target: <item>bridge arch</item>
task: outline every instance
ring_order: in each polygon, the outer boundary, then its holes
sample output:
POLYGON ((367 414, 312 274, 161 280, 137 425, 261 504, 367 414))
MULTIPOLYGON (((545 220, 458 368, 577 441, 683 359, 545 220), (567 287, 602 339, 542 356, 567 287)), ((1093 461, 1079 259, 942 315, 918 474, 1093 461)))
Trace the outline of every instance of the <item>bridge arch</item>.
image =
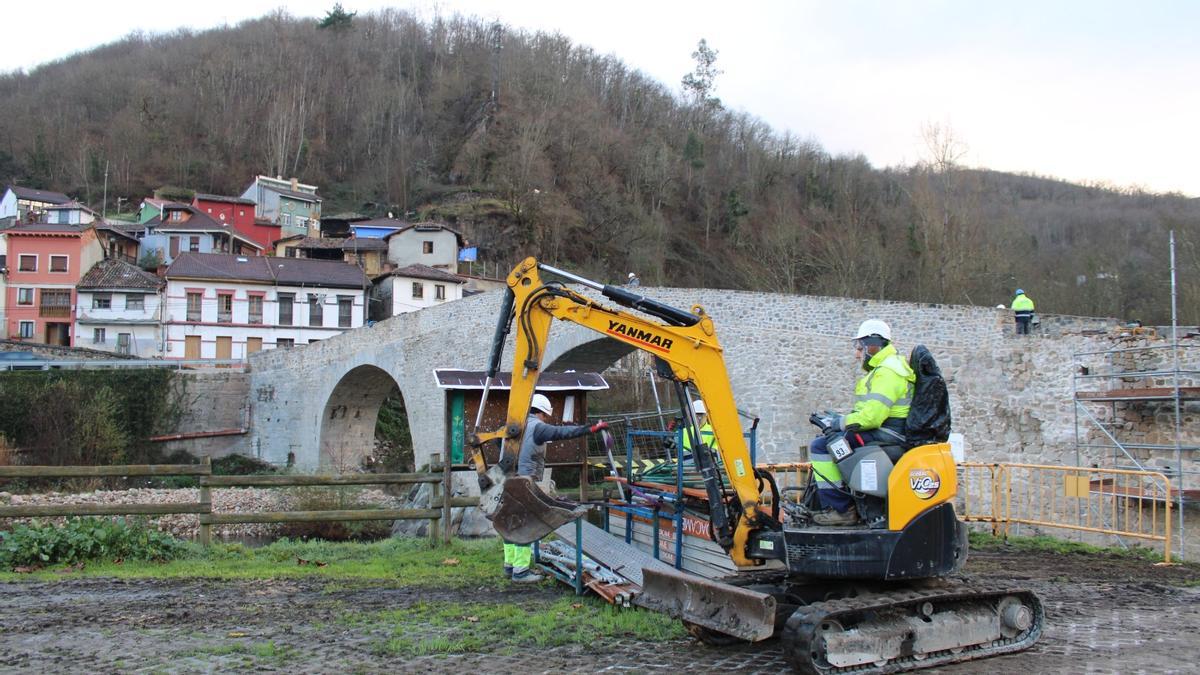
POLYGON ((326 399, 321 420, 319 442, 319 463, 322 467, 344 472, 355 470, 374 449, 376 426, 381 406, 389 394, 401 387, 387 370, 368 364, 354 367, 342 376, 326 399))

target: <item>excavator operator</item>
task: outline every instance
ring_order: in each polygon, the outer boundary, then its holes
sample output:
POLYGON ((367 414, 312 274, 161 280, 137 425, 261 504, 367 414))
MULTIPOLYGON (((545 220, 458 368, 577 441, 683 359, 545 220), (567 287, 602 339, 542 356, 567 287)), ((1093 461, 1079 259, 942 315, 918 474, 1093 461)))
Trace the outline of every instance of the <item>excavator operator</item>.
POLYGON ((853 411, 845 415, 827 412, 816 415, 826 433, 812 441, 809 447, 809 456, 817 486, 817 498, 822 510, 813 515, 814 524, 826 526, 849 526, 858 523, 858 514, 850 495, 843 486, 843 478, 827 446, 839 434, 844 434, 852 449, 873 442, 903 445, 905 424, 911 403, 916 376, 906 359, 900 356, 891 342, 891 328, 883 320, 872 319, 861 322, 852 344, 866 374, 856 382, 853 411))
MULTIPOLYGON (((530 476, 536 481, 542 480, 545 467, 546 444, 552 441, 572 439, 591 433, 596 433, 608 427, 607 422, 599 421, 591 425, 572 426, 550 424, 554 409, 548 397, 536 392, 533 396, 516 468, 517 475, 530 476)), ((532 570, 532 545, 521 545, 505 541, 504 546, 504 574, 515 583, 531 583, 540 581, 543 577, 532 570)), ((506 454, 499 463, 506 473, 512 473, 511 458, 506 454)))

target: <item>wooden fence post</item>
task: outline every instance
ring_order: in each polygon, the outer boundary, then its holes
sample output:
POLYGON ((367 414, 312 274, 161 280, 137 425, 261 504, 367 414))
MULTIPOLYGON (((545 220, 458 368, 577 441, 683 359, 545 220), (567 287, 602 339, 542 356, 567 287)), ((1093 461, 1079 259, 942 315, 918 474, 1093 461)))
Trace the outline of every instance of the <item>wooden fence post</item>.
POLYGON ((452 517, 451 497, 453 493, 453 481, 452 464, 453 454, 448 452, 446 455, 446 460, 443 465, 444 470, 443 481, 443 515, 442 519, 443 537, 443 543, 449 545, 451 541, 452 517))
MULTIPOLYGON (((211 475, 211 456, 204 456, 202 459, 202 465, 206 471, 206 475, 201 477, 201 486, 199 490, 199 498, 202 508, 206 510, 207 514, 211 515, 212 509, 211 488, 205 483, 205 479, 211 475)), ((207 548, 211 543, 211 525, 204 522, 203 518, 201 518, 198 537, 201 545, 207 548)))
MULTIPOLYGON (((429 531, 430 541, 432 545, 437 546, 439 543, 438 523, 443 512, 439 511, 437 516, 430 518, 429 531)), ((440 482, 429 483, 430 488, 429 509, 436 509, 440 491, 440 482)), ((432 474, 433 467, 439 463, 441 459, 441 455, 436 453, 431 455, 430 460, 430 469, 432 474)), ((443 498, 443 502, 448 505, 450 500, 443 498)))

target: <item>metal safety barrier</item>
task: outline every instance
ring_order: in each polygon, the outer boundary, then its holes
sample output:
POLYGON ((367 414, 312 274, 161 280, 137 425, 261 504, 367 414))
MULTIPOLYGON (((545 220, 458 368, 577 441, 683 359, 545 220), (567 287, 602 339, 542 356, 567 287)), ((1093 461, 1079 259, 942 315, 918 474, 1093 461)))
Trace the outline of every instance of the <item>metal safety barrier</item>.
POLYGON ((1173 495, 1169 479, 1162 473, 1149 471, 1011 463, 996 464, 959 463, 957 512, 962 521, 990 523, 995 536, 1009 536, 1012 524, 1075 531, 1162 542, 1164 563, 1171 560, 1171 515, 1173 495))

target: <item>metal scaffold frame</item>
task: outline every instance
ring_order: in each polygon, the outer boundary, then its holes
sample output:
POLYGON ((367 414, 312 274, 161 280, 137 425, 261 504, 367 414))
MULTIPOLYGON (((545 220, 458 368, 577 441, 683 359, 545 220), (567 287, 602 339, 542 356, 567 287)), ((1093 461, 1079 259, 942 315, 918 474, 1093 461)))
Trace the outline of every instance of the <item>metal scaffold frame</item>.
MULTIPOLYGON (((1172 477, 1176 502, 1178 547, 1179 555, 1184 556, 1186 542, 1184 514, 1186 475, 1199 473, 1184 470, 1184 453, 1200 450, 1200 446, 1183 444, 1183 404, 1187 401, 1200 401, 1200 370, 1181 369, 1177 300, 1175 246, 1174 231, 1170 233, 1171 314, 1171 336, 1169 345, 1137 347, 1075 353, 1073 357, 1076 367, 1072 380, 1072 393, 1074 416, 1075 465, 1083 468, 1085 460, 1110 459, 1114 468, 1135 468, 1140 471, 1153 470, 1172 477), (1173 409, 1172 443, 1140 443, 1121 439, 1116 425, 1118 404, 1131 402, 1171 404, 1173 409), (1135 358, 1141 355, 1170 349, 1171 367, 1146 370, 1119 370, 1115 360, 1125 357, 1135 358), (1175 467, 1146 467, 1132 450, 1173 451, 1175 467), (1114 380, 1149 382, 1149 386, 1131 387, 1111 387, 1105 383, 1114 380), (1094 372, 1084 363, 1101 356, 1106 364, 1103 372, 1094 372), (1101 420, 1089 406, 1108 405, 1109 422, 1101 420), (1107 442, 1091 442, 1083 432, 1090 429, 1099 430, 1107 442), (1098 459, 1088 451, 1111 450, 1111 456, 1098 459), (1123 457, 1131 466, 1120 466, 1123 457)), ((1143 328, 1132 328, 1132 335, 1141 334, 1143 328)), ((1163 499, 1173 499, 1168 493, 1163 499)))

